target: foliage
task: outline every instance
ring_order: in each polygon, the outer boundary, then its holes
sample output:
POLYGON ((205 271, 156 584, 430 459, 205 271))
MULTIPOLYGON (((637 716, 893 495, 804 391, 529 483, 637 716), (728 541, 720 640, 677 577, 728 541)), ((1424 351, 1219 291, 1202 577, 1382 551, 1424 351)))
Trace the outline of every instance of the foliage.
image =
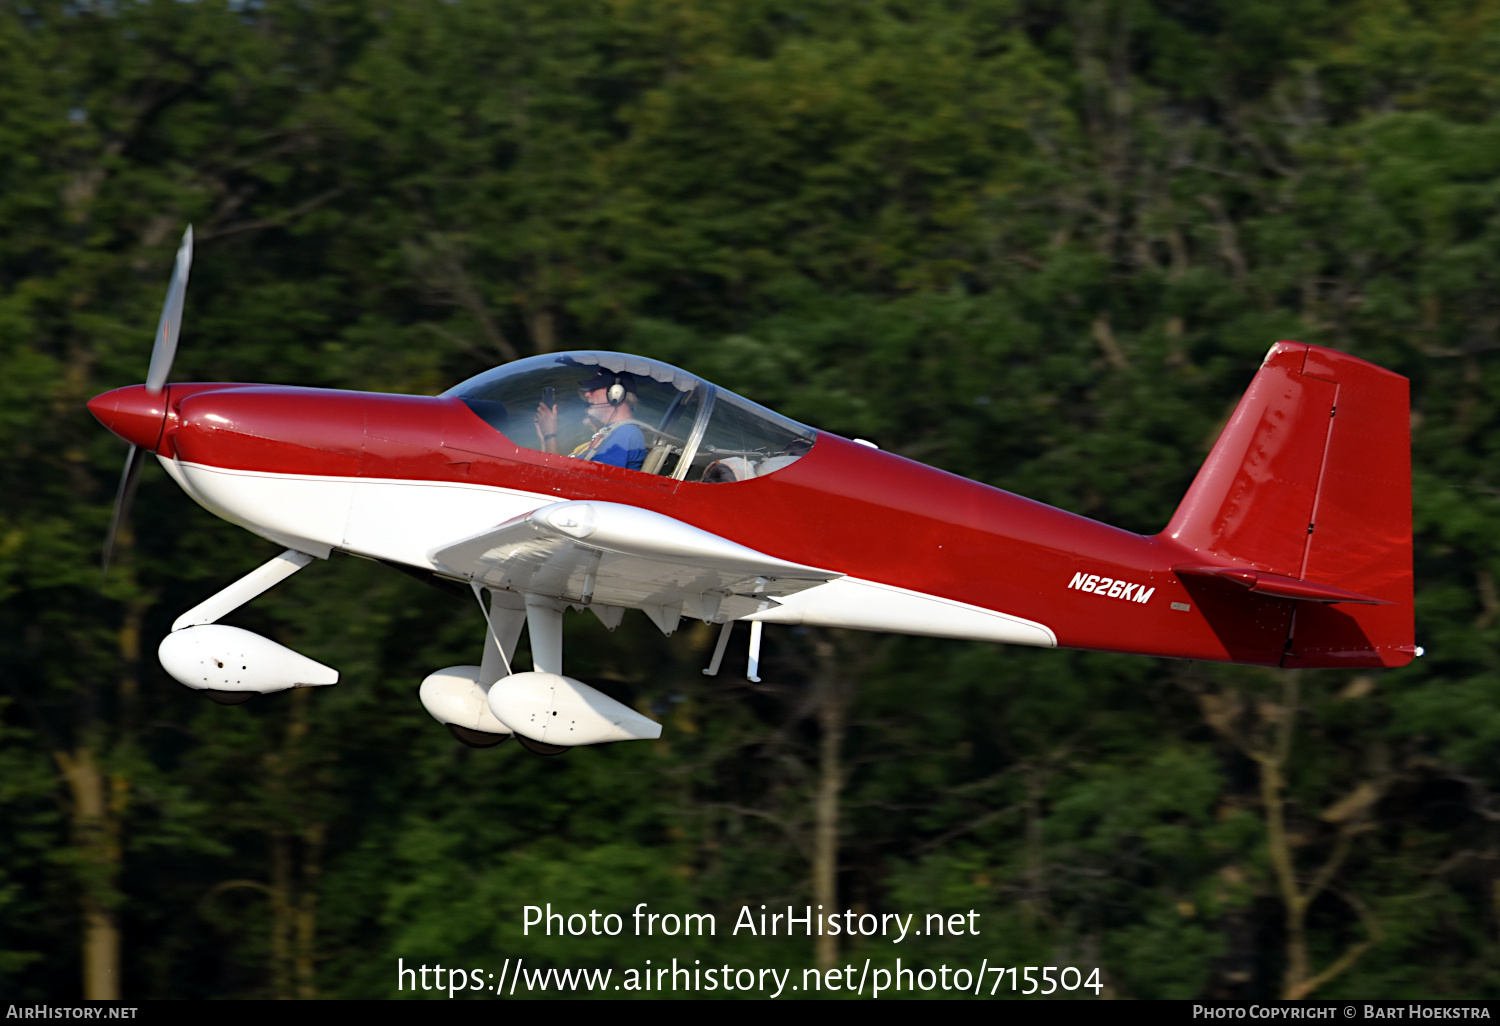
MULTIPOLYGON (((118 918, 127 997, 391 996, 395 960, 635 966, 649 956, 810 966, 811 943, 725 935, 741 904, 806 905, 820 726, 807 706, 826 650, 858 666, 845 739, 839 891, 850 907, 873 912, 977 909, 985 932, 914 947, 922 959, 1102 966, 1111 995, 1260 998, 1282 993, 1290 946, 1267 818, 1278 804, 1301 883, 1335 866, 1305 921, 1315 971, 1368 942, 1318 996, 1493 996, 1500 988, 1496 929, 1500 644, 1500 341, 1500 5, 1491 0, 996 0, 926 4, 697 0, 216 3, 0 1, 0 682, 0 990, 29 1001, 76 992, 86 902, 118 918), (664 639, 634 615, 618 633, 569 618, 569 667, 666 720, 664 740, 541 758, 459 748, 421 712, 413 692, 431 669, 477 658, 476 611, 378 566, 335 556, 231 618, 341 668, 343 685, 223 708, 200 702, 158 670, 152 648, 180 610, 272 554, 262 542, 207 515, 149 466, 119 563, 101 590, 95 563, 119 472, 120 446, 84 412, 87 397, 141 379, 176 236, 189 221, 199 238, 177 376, 431 393, 506 358, 571 347, 617 347, 673 361, 799 419, 1134 531, 1160 530, 1270 342, 1288 336, 1352 351, 1412 378, 1418 635, 1428 657, 1384 675, 1303 674, 1289 702, 1284 678, 1258 671, 910 639, 859 639, 771 629, 765 688, 699 674, 713 638, 698 628, 664 639), (703 941, 519 937, 523 904, 561 907, 715 912, 721 932, 703 941), (109 795, 101 820, 85 822, 65 769, 87 755, 109 795), (1265 739, 1294 722, 1274 804, 1266 791, 1265 739)), ((844 954, 884 958, 891 949, 855 939, 844 954)))

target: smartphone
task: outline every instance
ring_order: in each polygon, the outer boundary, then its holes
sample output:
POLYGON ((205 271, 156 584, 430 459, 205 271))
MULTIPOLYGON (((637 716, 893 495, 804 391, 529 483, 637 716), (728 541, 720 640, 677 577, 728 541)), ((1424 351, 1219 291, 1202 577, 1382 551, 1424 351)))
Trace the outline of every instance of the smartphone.
POLYGON ((551 407, 555 406, 555 388, 551 386, 543 387, 543 401, 544 405, 551 407))

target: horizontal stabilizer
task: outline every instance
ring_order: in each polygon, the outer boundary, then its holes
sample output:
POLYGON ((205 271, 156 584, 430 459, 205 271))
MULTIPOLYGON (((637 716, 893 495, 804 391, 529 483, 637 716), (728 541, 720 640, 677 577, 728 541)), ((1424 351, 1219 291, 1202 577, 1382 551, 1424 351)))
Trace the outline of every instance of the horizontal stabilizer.
POLYGON ((1179 566, 1172 569, 1179 576, 1209 577, 1245 588, 1255 593, 1278 598, 1326 603, 1355 603, 1373 605, 1391 605, 1389 601, 1326 585, 1256 570, 1234 567, 1202 566, 1179 566))

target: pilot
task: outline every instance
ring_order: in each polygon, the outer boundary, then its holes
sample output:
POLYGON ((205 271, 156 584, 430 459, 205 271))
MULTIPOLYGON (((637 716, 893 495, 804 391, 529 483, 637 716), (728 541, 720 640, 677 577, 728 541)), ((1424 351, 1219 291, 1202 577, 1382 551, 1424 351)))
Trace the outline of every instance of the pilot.
MULTIPOLYGON (((579 393, 586 405, 585 422, 597 428, 592 437, 569 453, 573 457, 635 470, 641 469, 648 451, 644 433, 632 417, 638 399, 633 375, 602 370, 579 384, 579 393)), ((557 453, 558 414, 556 406, 544 402, 538 405, 534 420, 542 450, 557 453)))

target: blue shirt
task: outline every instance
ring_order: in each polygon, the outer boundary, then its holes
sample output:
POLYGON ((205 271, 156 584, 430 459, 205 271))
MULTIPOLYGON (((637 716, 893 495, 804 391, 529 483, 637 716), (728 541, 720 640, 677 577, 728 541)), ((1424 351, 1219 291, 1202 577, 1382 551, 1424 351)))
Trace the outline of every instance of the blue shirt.
POLYGON ((612 430, 600 444, 600 448, 590 459, 594 462, 604 463, 632 470, 640 470, 646 457, 648 449, 644 435, 640 428, 633 424, 625 423, 612 430))

